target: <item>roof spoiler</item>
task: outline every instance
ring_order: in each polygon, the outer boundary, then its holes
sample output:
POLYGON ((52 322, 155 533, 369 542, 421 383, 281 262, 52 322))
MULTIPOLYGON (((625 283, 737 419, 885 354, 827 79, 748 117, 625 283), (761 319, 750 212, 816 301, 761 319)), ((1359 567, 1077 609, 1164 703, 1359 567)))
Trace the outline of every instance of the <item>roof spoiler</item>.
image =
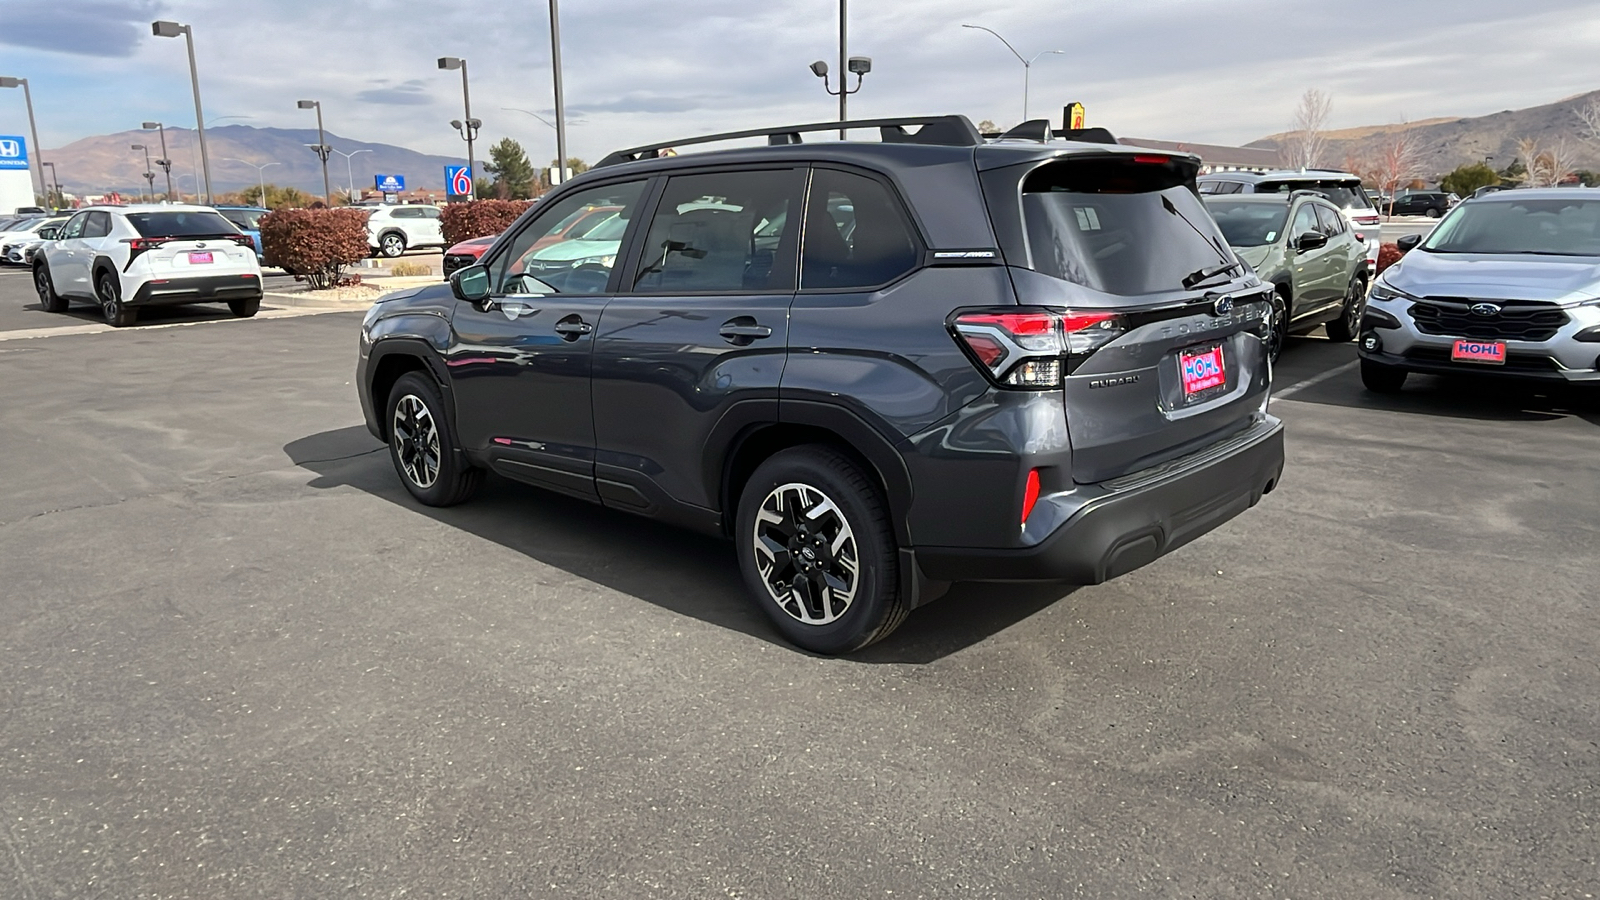
POLYGON ((1079 142, 1117 145, 1119 142, 1106 128, 1100 127, 1077 129, 1054 129, 1048 119, 1033 119, 1024 122, 1004 132, 988 132, 980 135, 984 138, 994 140, 1021 140, 1046 143, 1053 138, 1079 142))

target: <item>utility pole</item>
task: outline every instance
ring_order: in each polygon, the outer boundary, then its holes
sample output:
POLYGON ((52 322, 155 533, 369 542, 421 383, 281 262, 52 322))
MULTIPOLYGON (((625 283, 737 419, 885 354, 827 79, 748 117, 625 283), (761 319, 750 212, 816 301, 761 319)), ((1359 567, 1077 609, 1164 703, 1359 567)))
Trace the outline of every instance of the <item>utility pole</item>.
POLYGON ((297 102, 297 108, 306 109, 315 108, 318 126, 318 143, 312 147, 321 161, 322 172, 324 183, 324 202, 326 206, 332 207, 331 192, 327 164, 331 148, 326 143, 320 101, 308 100, 301 100, 297 102))
POLYGON ((560 47, 558 0, 550 0, 550 16, 552 48, 553 83, 556 123, 557 159, 557 171, 560 175, 561 182, 565 183, 567 170, 567 159, 566 140, 560 47))
POLYGON ((204 183, 205 200, 208 204, 212 202, 212 193, 208 152, 205 139, 203 114, 191 26, 169 21, 152 22, 152 32, 155 36, 168 37, 183 36, 186 40, 197 121, 197 129, 204 183))

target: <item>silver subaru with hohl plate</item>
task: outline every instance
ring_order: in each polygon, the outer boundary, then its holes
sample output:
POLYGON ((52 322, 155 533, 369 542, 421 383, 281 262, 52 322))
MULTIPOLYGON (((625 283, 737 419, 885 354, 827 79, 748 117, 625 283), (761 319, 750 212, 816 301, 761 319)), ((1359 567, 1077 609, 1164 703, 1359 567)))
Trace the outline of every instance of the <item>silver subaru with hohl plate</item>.
POLYGON ((1498 192, 1458 205, 1428 237, 1408 236, 1399 241, 1404 257, 1382 273, 1372 288, 1361 322, 1358 345, 1363 383, 1377 392, 1399 391, 1409 373, 1489 375, 1544 382, 1600 384, 1600 190, 1546 189, 1498 192))

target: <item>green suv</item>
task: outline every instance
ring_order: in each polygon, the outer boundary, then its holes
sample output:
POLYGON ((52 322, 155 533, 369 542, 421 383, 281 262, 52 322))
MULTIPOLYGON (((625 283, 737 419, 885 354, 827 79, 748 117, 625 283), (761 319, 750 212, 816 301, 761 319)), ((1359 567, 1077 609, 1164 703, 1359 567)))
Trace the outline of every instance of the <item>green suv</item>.
POLYGON ((1334 341, 1349 341, 1356 335, 1366 292, 1365 241, 1353 232, 1339 209, 1313 192, 1299 191, 1289 194, 1207 195, 1205 204, 1237 256, 1255 269, 1261 280, 1274 285, 1273 320, 1268 342, 1269 355, 1276 360, 1289 333, 1307 333, 1325 322, 1327 336, 1334 341))

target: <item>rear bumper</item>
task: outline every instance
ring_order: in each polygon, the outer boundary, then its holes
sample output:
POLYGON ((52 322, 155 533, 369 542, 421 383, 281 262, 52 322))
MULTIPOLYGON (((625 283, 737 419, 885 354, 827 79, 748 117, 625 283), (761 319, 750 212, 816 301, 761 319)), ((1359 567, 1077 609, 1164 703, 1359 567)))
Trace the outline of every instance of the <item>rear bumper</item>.
POLYGON ((233 300, 259 299, 264 295, 260 275, 250 274, 234 274, 147 281, 130 296, 124 298, 124 303, 130 306, 151 306, 200 302, 223 302, 233 300))
POLYGON ((1264 416, 1244 432, 1173 463, 1097 485, 1082 485, 1078 490, 1095 495, 1035 547, 1017 550, 917 547, 917 561, 929 578, 944 581, 1059 581, 1094 585, 1134 570, 1206 533, 1257 503, 1280 479, 1284 463, 1283 425, 1276 417, 1264 416))

